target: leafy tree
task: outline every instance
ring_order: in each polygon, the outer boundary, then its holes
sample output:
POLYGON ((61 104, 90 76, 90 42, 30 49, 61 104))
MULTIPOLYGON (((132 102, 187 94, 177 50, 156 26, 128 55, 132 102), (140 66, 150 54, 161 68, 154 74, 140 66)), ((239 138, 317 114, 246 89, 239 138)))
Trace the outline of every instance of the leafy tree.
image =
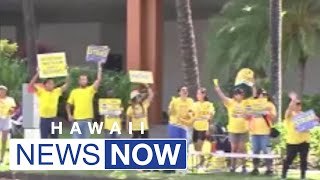
MULTIPOLYGON (((223 8, 220 15, 212 18, 210 23, 215 24, 209 34, 208 60, 206 65, 211 71, 210 76, 215 73, 223 73, 230 76, 235 75, 233 71, 243 67, 251 67, 261 77, 265 77, 270 68, 271 63, 270 59, 269 12, 268 14, 269 1, 263 0, 230 0, 223 8), (211 72, 214 68, 215 72, 211 72)), ((302 94, 305 80, 305 67, 308 60, 315 55, 320 44, 320 1, 316 0, 283 0, 283 9, 282 13, 283 18, 282 35, 282 49, 283 69, 285 70, 289 67, 294 67, 298 65, 299 79, 299 88, 298 93, 302 94)))

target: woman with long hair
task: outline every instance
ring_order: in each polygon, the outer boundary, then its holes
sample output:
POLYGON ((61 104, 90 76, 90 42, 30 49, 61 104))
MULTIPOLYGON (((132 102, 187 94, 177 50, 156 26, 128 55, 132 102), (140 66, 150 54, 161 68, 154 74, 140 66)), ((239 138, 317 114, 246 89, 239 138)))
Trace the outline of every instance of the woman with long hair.
MULTIPOLYGON (((222 91, 219 86, 218 83, 215 83, 215 90, 218 95, 223 102, 228 112, 228 123, 227 127, 229 135, 229 140, 231 144, 231 152, 234 153, 246 153, 246 143, 248 140, 248 122, 246 119, 246 105, 244 100, 245 94, 244 90, 240 88, 235 88, 232 92, 232 96, 231 98, 226 96, 222 91)), ((236 168, 236 159, 232 158, 231 163, 230 172, 235 172, 236 168)), ((247 160, 243 159, 242 164, 242 173, 246 173, 247 172, 246 167, 246 161, 247 160)))
MULTIPOLYGON (((251 101, 256 101, 253 108, 257 110, 257 112, 253 112, 249 122, 249 130, 251 137, 251 142, 254 154, 260 154, 261 150, 263 154, 268 154, 268 147, 269 143, 272 124, 272 120, 276 118, 276 108, 269 97, 267 93, 264 89, 261 88, 256 91, 256 97, 251 101)), ((259 159, 253 159, 254 168, 252 172, 253 175, 259 175, 259 159)), ((272 168, 272 163, 270 160, 266 160, 266 164, 267 168, 266 175, 273 175, 272 168)))
POLYGON ((192 126, 192 118, 190 113, 192 108, 193 103, 193 99, 189 98, 188 88, 186 86, 182 86, 178 89, 179 97, 173 97, 169 105, 168 111, 170 120, 169 121, 168 130, 168 134, 170 138, 184 138, 188 140, 188 141, 191 139, 189 130, 192 126))

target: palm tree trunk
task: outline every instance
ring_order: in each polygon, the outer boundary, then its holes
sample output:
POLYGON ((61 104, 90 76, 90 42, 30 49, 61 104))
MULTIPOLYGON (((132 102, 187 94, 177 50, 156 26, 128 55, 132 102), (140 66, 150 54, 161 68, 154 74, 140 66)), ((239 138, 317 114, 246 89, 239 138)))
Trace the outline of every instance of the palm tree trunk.
POLYGON ((280 122, 282 118, 281 116, 282 112, 282 64, 281 55, 282 47, 281 49, 282 33, 282 19, 281 15, 282 9, 282 0, 270 0, 270 27, 271 49, 270 51, 271 55, 271 78, 272 84, 271 89, 271 93, 278 111, 278 121, 280 122))
POLYGON ((190 0, 176 0, 177 21, 178 25, 178 34, 180 42, 180 54, 182 61, 182 67, 184 75, 184 81, 189 88, 191 96, 195 96, 197 89, 200 87, 199 72, 197 54, 195 39, 195 35, 193 26, 190 0))
POLYGON ((25 30, 25 38, 26 36, 25 42, 28 65, 29 78, 31 78, 36 71, 37 64, 37 60, 36 56, 37 54, 36 41, 36 26, 35 21, 34 4, 34 0, 23 0, 22 3, 23 14, 25 30))
POLYGON ((306 57, 300 57, 298 64, 299 72, 298 71, 299 77, 299 88, 298 93, 301 98, 303 95, 304 87, 305 77, 305 73, 306 63, 308 58, 306 57))

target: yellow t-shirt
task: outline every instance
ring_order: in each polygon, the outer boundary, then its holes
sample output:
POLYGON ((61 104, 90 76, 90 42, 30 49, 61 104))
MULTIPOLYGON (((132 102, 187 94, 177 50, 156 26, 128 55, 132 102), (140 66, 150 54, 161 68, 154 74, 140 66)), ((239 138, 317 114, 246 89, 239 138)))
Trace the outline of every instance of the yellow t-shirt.
POLYGON ((233 133, 244 133, 248 132, 248 121, 244 118, 245 112, 246 104, 245 100, 241 101, 240 103, 236 101, 233 99, 229 99, 228 102, 227 102, 224 104, 227 109, 228 113, 228 127, 227 125, 228 132, 233 133))
POLYGON ((81 88, 77 88, 71 91, 71 93, 68 99, 67 103, 73 105, 74 107, 74 111, 73 115, 75 120, 82 120, 91 119, 94 117, 93 104, 93 99, 96 92, 96 91, 93 86, 87 86, 89 87, 81 88))
POLYGON ((308 132, 300 132, 296 130, 295 125, 292 119, 296 114, 297 113, 292 113, 292 114, 286 117, 285 118, 284 122, 284 126, 287 132, 286 136, 286 140, 288 144, 300 144, 304 142, 309 142, 310 137, 310 133, 308 132))
POLYGON ((193 105, 193 101, 191 98, 183 99, 179 97, 175 98, 176 97, 173 97, 169 105, 169 112, 171 112, 170 117, 169 123, 172 124, 178 125, 182 125, 191 126, 192 124, 192 118, 193 117, 189 116, 190 109, 191 110, 193 105), (184 119, 184 121, 190 122, 190 124, 186 124, 180 121, 180 118, 184 119))
POLYGON ((112 117, 114 118, 109 118, 106 116, 105 115, 104 122, 104 129, 109 130, 111 130, 114 124, 114 123, 118 123, 117 124, 120 130, 121 128, 121 121, 120 117, 116 118, 112 117))
MULTIPOLYGON (((257 115, 251 120, 250 120, 249 124, 250 134, 253 135, 268 135, 270 134, 270 130, 271 128, 267 125, 266 120, 261 116, 263 115, 257 115)), ((276 114, 276 108, 274 104, 266 101, 265 108, 266 108, 265 111, 269 111, 274 117, 276 114)), ((269 121, 270 126, 272 126, 272 122, 269 121)))
POLYGON ((16 107, 16 104, 13 98, 9 97, 5 97, 7 98, 0 99, 0 119, 5 119, 10 118, 8 117, 12 114, 10 114, 10 110, 15 107, 16 107))
POLYGON ((209 122, 212 115, 214 115, 215 111, 214 107, 212 103, 207 101, 201 102, 197 101, 199 102, 194 103, 192 108, 193 116, 193 128, 198 131, 208 131, 209 129, 209 122))
POLYGON ((144 130, 148 130, 149 129, 148 120, 148 109, 150 105, 151 104, 147 101, 144 101, 142 104, 142 106, 138 105, 128 107, 127 112, 127 116, 131 118, 132 124, 132 130, 135 131, 140 131, 141 129, 141 122, 143 122, 144 130))
POLYGON ((62 95, 62 89, 60 88, 55 88, 54 90, 50 91, 45 90, 43 87, 37 86, 36 87, 36 94, 38 98, 39 106, 39 113, 40 117, 45 118, 53 118, 57 116, 58 108, 59 97, 62 95))

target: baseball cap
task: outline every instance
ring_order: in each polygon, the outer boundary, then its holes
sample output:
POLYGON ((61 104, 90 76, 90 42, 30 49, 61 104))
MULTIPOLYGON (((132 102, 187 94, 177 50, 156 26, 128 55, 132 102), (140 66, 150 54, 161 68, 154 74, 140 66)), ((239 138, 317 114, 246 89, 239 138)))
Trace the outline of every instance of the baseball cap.
POLYGON ((134 99, 136 97, 140 95, 140 94, 138 90, 133 90, 130 94, 130 99, 134 99))

